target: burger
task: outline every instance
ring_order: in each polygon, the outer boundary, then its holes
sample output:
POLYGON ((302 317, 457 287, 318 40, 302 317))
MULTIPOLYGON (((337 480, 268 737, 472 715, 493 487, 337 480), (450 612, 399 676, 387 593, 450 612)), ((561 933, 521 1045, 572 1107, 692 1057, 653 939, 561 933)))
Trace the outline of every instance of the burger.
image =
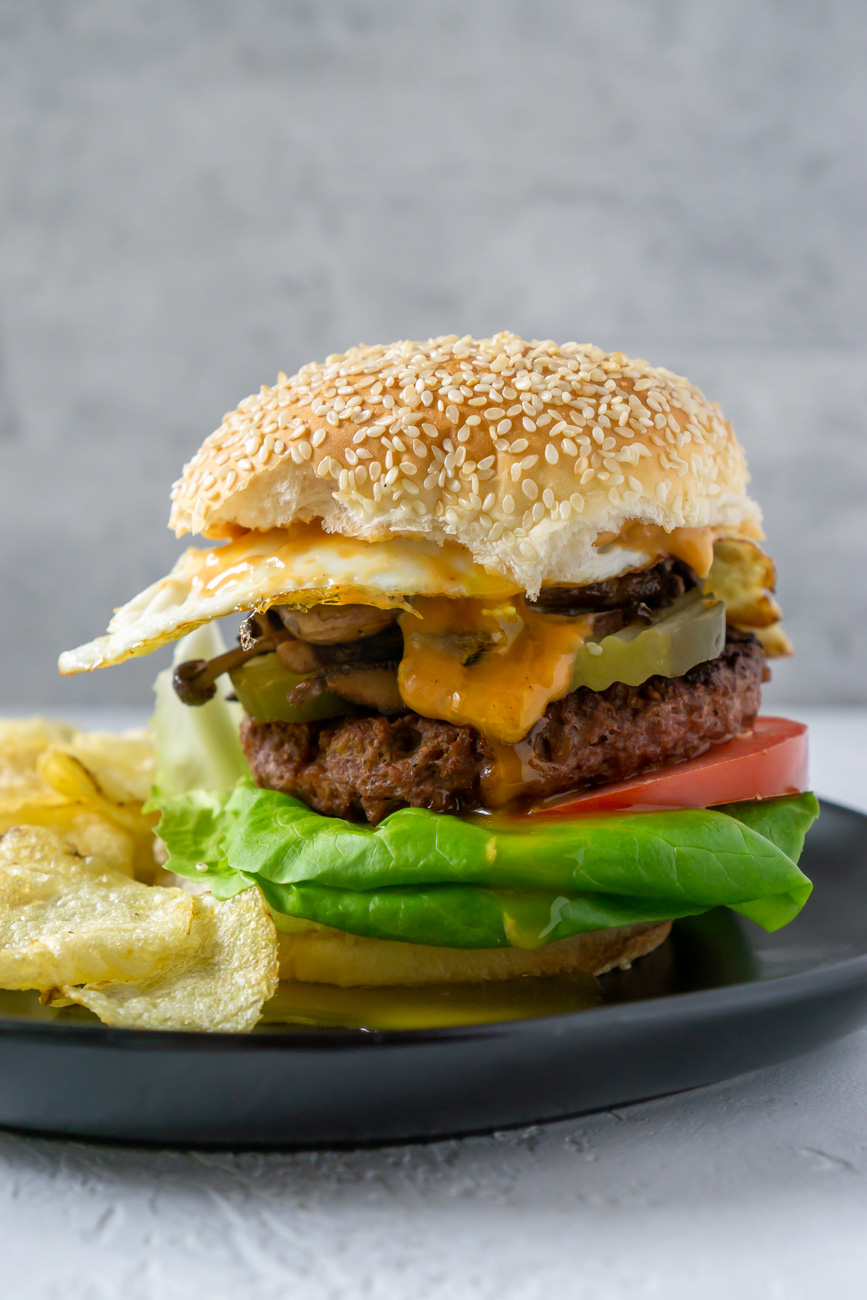
POLYGON ((805 728, 759 714, 768 658, 789 652, 742 449, 719 408, 681 376, 593 346, 532 341, 503 332, 488 340, 453 336, 352 349, 307 366, 243 401, 204 442, 174 486, 170 527, 210 541, 184 553, 170 573, 116 612, 105 636, 60 657, 62 674, 91 671, 178 641, 173 669, 158 683, 159 780, 154 799, 169 870, 222 898, 257 886, 276 922, 284 978, 350 987, 497 980, 624 967, 664 943, 673 920, 727 905, 771 931, 795 917, 811 890, 796 861, 818 806, 807 788, 805 728), (241 618, 236 646, 220 644, 215 623, 230 614, 241 618))

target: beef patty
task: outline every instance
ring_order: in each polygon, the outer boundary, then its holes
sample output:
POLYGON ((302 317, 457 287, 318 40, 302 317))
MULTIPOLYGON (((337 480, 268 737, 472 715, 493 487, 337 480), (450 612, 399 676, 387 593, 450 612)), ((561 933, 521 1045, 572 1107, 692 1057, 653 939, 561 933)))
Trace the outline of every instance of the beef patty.
MULTIPOLYGON (((243 750, 258 785, 297 797, 322 814, 375 823, 397 808, 413 805, 450 813, 483 804, 482 783, 494 766, 493 750, 476 729, 407 713, 393 718, 370 712, 310 723, 263 722, 245 717, 242 729, 243 750)), ((751 727, 759 709, 765 657, 756 638, 730 629, 722 654, 673 679, 656 676, 637 687, 616 683, 601 693, 582 688, 551 704, 524 743, 539 781, 533 792, 538 798, 622 779, 693 757, 751 727)))

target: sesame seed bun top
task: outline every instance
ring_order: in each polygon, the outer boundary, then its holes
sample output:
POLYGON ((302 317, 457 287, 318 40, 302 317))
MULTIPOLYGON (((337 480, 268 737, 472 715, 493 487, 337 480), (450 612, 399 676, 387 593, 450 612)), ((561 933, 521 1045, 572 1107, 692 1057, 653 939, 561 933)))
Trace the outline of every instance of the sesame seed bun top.
POLYGON ((215 539, 319 518, 325 530, 366 540, 406 534, 459 541, 483 565, 510 575, 533 594, 544 581, 582 583, 598 534, 617 532, 630 521, 674 528, 712 526, 734 535, 761 536, 759 507, 745 494, 748 477, 743 451, 720 409, 685 379, 664 369, 589 345, 526 342, 511 333, 483 340, 454 336, 355 348, 313 364, 244 400, 194 456, 174 488, 170 524, 178 535, 194 531, 215 539))

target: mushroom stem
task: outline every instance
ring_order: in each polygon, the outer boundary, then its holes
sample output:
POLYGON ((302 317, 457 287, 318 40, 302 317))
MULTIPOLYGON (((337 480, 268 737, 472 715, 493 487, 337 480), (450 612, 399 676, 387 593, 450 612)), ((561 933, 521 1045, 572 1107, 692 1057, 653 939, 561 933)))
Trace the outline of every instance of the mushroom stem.
POLYGON ((216 678, 225 672, 230 671, 248 659, 274 649, 273 642, 263 637, 248 648, 237 646, 210 660, 191 660, 178 665, 173 672, 172 684, 177 695, 185 705, 200 706, 212 699, 216 693, 216 678))

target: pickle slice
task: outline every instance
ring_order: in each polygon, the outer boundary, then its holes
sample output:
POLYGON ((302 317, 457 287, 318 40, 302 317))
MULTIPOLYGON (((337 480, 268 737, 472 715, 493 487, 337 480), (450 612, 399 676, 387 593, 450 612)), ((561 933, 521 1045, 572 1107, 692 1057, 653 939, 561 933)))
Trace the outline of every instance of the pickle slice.
POLYGON ((229 674, 239 700, 247 714, 262 721, 307 722, 347 713, 347 700, 327 690, 301 707, 292 707, 287 698, 294 687, 304 680, 304 676, 293 673, 282 665, 275 652, 249 659, 229 674))
POLYGON ((700 592, 692 591, 658 613, 650 624, 634 624, 600 639, 589 637, 576 652, 571 689, 585 686, 594 691, 603 691, 616 682, 637 686, 656 675, 672 678, 681 676, 697 664, 718 657, 725 645, 726 619, 724 602, 703 597, 700 592))

